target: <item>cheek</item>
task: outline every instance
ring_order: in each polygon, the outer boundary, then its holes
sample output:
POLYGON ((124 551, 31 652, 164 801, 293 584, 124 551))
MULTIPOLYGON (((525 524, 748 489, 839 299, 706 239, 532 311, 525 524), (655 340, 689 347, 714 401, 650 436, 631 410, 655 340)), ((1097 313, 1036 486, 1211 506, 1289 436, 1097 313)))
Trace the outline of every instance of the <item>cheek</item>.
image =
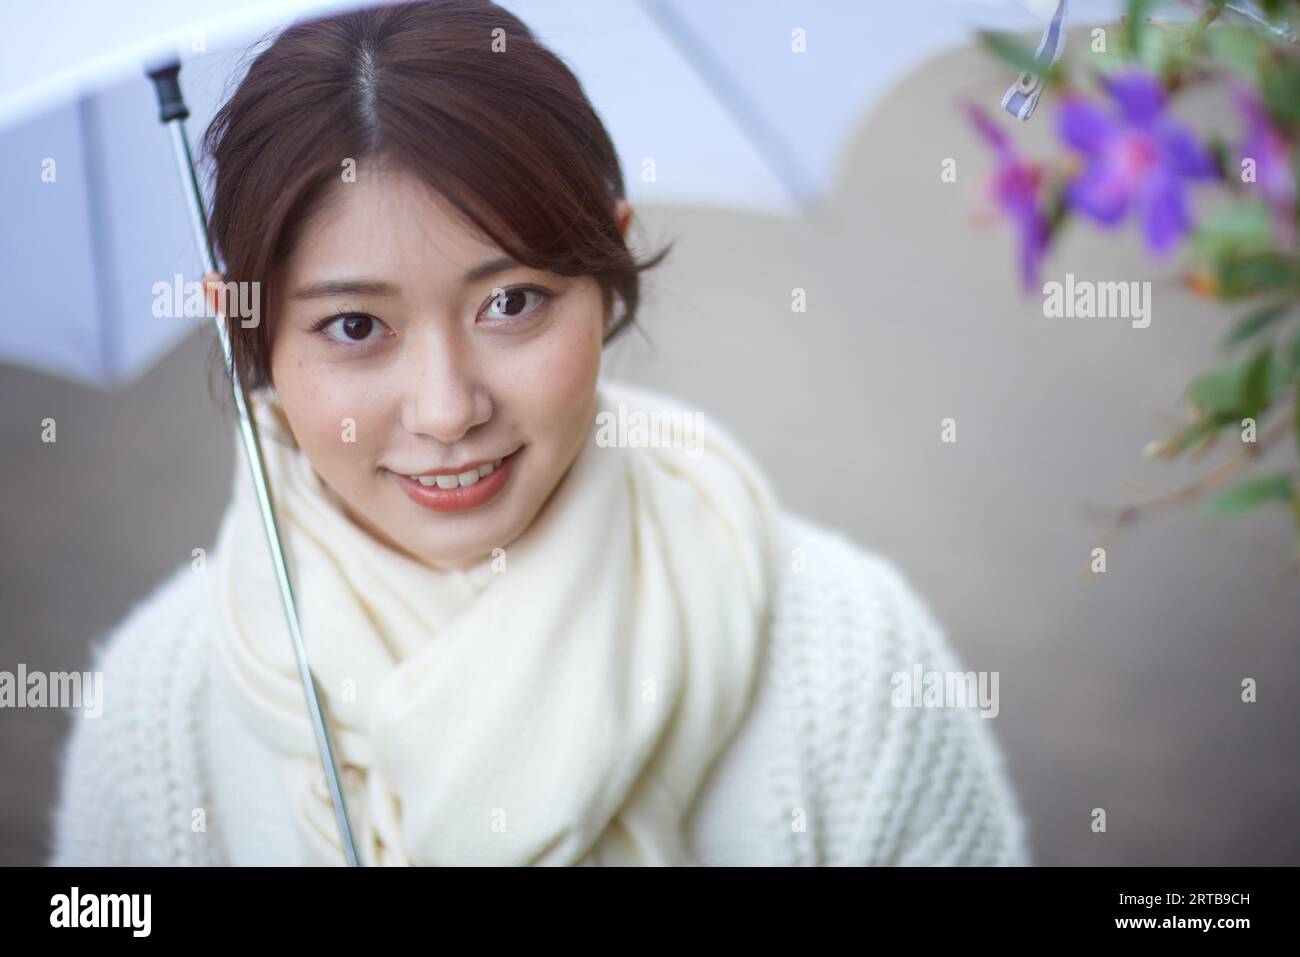
POLYGON ((271 365, 275 388, 299 443, 322 475, 340 484, 357 458, 353 453, 362 446, 364 437, 370 431, 362 420, 364 390, 340 372, 338 366, 311 360, 309 352, 298 350, 290 340, 273 352, 271 365))
POLYGON ((548 330, 520 354, 507 380, 515 384, 512 388, 518 403, 516 407, 536 410, 535 420, 543 414, 552 421, 556 416, 568 417, 590 397, 600 370, 602 347, 603 323, 599 298, 596 297, 558 317, 548 330))

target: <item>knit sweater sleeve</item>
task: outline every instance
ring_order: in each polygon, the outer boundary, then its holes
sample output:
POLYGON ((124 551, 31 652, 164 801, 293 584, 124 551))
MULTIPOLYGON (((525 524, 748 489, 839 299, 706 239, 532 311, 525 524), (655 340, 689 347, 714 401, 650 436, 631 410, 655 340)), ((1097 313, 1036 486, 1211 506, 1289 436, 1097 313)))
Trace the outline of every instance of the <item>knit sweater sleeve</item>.
POLYGON ((922 674, 968 675, 926 603, 891 560, 803 520, 792 523, 794 548, 805 542, 808 567, 797 587, 804 600, 790 603, 798 636, 785 665, 787 680, 801 689, 792 697, 809 818, 805 860, 832 865, 1024 865, 1030 863, 1025 824, 992 728, 996 719, 983 717, 978 707, 922 706, 909 693, 919 665, 922 674))
POLYGON ((208 848, 202 824, 200 761, 196 745, 204 671, 199 665, 203 648, 201 575, 186 563, 136 605, 115 629, 92 646, 90 667, 103 675, 103 706, 99 716, 72 714, 72 725, 58 759, 59 783, 56 801, 49 818, 49 865, 116 866, 192 864, 206 863, 208 848))
MULTIPOLYGON (((129 863, 131 843, 122 783, 113 756, 117 741, 125 736, 128 725, 118 717, 118 710, 106 708, 99 717, 83 717, 75 713, 58 760, 58 794, 48 830, 52 835, 52 849, 47 862, 53 866, 117 866, 129 863)), ((112 664, 111 643, 100 641, 92 650, 90 670, 106 676, 119 670, 112 664)))

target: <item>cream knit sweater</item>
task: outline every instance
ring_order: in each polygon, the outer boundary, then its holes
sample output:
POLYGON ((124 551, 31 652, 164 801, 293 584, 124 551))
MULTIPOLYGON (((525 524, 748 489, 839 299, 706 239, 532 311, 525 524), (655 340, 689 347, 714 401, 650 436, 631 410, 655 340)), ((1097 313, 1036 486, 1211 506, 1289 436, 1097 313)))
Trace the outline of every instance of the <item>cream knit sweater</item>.
MULTIPOLYGON (((1028 865, 1027 831, 988 719, 967 708, 899 707, 891 704, 891 676, 920 666, 926 671, 964 671, 929 610, 891 561, 788 511, 780 517, 787 562, 776 603, 775 628, 749 715, 709 776, 691 813, 689 839, 703 865, 1028 865)), ((103 713, 94 719, 73 711, 52 821, 51 865, 293 865, 307 860, 272 755, 235 717, 213 656, 215 619, 199 572, 186 563, 137 606, 92 652, 105 681, 103 713)))

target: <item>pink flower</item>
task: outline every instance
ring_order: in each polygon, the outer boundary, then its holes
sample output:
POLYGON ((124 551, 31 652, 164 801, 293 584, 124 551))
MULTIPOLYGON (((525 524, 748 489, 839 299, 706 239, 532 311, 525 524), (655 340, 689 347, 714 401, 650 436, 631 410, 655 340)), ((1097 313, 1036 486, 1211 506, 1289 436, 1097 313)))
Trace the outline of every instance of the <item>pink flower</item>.
POLYGON ((997 163, 990 184, 994 200, 1004 215, 1016 226, 1019 236, 1019 261, 1022 285, 1026 291, 1038 291, 1038 270, 1048 245, 1049 231, 1047 221, 1037 198, 1042 169, 1023 158, 1015 151, 1005 133, 997 127, 991 118, 974 103, 967 101, 962 105, 980 137, 994 149, 997 163))
POLYGON ((1296 186, 1292 156, 1289 143, 1273 124, 1257 92, 1244 84, 1239 83, 1234 86, 1234 97, 1245 121, 1245 132, 1239 149, 1240 159, 1253 161, 1254 180, 1246 182, 1246 186, 1259 191, 1272 208, 1278 237, 1284 245, 1292 245, 1295 234, 1296 200, 1296 186))

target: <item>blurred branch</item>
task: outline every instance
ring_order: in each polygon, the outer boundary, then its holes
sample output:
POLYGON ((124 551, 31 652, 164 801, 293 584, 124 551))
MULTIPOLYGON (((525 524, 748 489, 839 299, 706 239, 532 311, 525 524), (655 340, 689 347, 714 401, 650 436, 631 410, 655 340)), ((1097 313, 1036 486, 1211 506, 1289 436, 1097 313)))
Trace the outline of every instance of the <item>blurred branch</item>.
POLYGON ((1098 545, 1109 550, 1109 544, 1126 528, 1132 527, 1142 517, 1158 509, 1182 506, 1192 503, 1225 484, 1249 465, 1257 461, 1265 452, 1287 434, 1292 425, 1291 416, 1283 415, 1272 422, 1260 434, 1258 441, 1244 446, 1242 450, 1194 481, 1182 487, 1162 492, 1142 502, 1121 506, 1105 506, 1085 502, 1080 511, 1084 518, 1112 517, 1113 523, 1103 535, 1098 545))

